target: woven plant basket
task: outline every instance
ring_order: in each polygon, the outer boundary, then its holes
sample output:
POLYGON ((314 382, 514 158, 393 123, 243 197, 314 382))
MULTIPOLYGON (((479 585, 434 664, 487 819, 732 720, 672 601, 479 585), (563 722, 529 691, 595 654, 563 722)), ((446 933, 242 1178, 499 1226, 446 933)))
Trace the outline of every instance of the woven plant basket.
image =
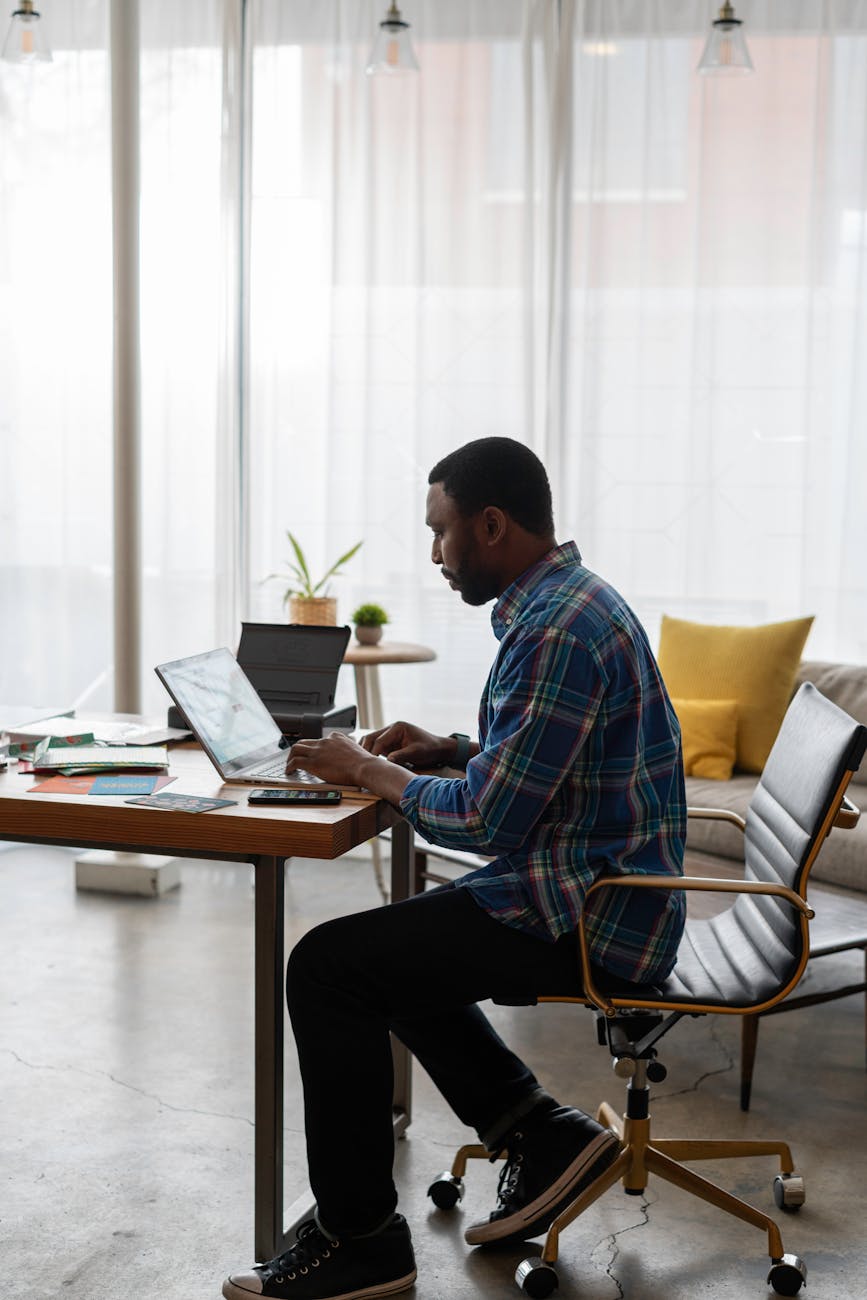
POLYGON ((337 625, 337 603, 336 598, 328 597, 301 597, 292 595, 289 601, 289 623, 309 625, 337 625))

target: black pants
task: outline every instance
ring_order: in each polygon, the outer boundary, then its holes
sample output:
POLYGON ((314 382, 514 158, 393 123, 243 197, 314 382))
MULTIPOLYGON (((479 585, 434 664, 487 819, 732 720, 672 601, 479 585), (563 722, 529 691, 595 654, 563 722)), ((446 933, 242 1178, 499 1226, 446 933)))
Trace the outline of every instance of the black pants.
POLYGON ((396 904, 329 921, 309 932, 290 954, 287 976, 287 996, 303 1082, 309 1175, 321 1222, 332 1233, 364 1232, 382 1222, 396 1208, 397 1196, 393 1181, 392 1071, 389 1030, 393 1031, 422 1064, 460 1119, 491 1145, 509 1126, 508 1120, 527 1111, 542 1092, 532 1072, 503 1042, 475 1003, 487 999, 516 1004, 531 1002, 543 993, 578 994, 581 990, 576 940, 572 935, 551 944, 493 920, 463 888, 447 886, 396 904))

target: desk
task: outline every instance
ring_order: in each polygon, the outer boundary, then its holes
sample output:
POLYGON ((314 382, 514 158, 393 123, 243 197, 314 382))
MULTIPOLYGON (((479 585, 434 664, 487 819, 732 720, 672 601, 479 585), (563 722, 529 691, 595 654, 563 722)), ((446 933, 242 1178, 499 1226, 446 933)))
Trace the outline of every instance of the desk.
POLYGON ((358 726, 364 729, 375 729, 384 725, 384 720, 378 670, 380 664, 402 664, 428 662, 436 659, 435 651, 427 647, 410 643, 390 642, 381 642, 377 645, 363 645, 351 642, 345 653, 343 662, 353 666, 354 670, 358 711, 358 726))
MULTIPOLYGON (((391 897, 396 900, 409 896, 412 830, 387 802, 361 792, 335 807, 267 809, 246 804, 246 787, 225 785, 197 746, 187 745, 170 750, 170 773, 178 779, 171 789, 200 796, 238 798, 238 806, 200 814, 147 809, 114 797, 27 794, 35 779, 32 774, 19 774, 15 767, 0 775, 0 839, 95 849, 123 850, 253 863, 255 883, 255 1078, 254 1085, 255 1169, 254 1176, 255 1258, 268 1259, 283 1250, 294 1222, 310 1207, 309 1195, 294 1203, 289 1223, 284 1229, 283 1176, 284 949, 285 859, 291 856, 333 859, 391 827, 391 897)), ((395 1044, 395 1131, 403 1132, 410 1120, 410 1072, 408 1052, 395 1044)))

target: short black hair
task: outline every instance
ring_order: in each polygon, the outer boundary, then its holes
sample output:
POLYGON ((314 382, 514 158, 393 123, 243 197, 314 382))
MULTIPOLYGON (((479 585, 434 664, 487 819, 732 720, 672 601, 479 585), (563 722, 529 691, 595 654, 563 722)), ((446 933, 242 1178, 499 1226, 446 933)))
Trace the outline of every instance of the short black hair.
POLYGON ((492 436, 471 441, 447 455, 434 466, 429 475, 428 484, 441 483, 445 492, 454 500, 463 516, 471 516, 488 506, 499 507, 528 532, 540 537, 552 536, 554 532, 551 492, 546 470, 537 456, 524 444, 506 437, 492 436))

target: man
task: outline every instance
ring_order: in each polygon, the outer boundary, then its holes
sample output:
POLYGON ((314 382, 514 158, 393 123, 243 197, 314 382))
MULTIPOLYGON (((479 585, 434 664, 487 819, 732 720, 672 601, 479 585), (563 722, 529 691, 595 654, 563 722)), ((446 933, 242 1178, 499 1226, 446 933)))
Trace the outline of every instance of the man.
MULTIPOLYGON (((635 872, 681 874, 686 810, 678 728, 643 630, 619 594, 584 566, 573 542, 557 546, 546 471, 530 449, 503 437, 470 442, 441 461, 428 477, 427 522, 433 533, 432 561, 468 605, 494 602, 491 618, 499 649, 481 700, 478 744, 458 736, 440 737, 400 721, 356 743, 342 734, 294 745, 288 762, 330 780, 363 786, 394 803, 426 840, 491 856, 493 861, 449 885, 397 904, 328 922, 307 933, 290 955, 286 989, 304 1089, 308 1162, 317 1211, 284 1255, 225 1282, 226 1300, 262 1295, 303 1300, 389 1296, 410 1288, 416 1275, 408 1225, 398 1213, 393 1179, 391 1029, 412 1050, 456 1112, 492 1153, 507 1151, 495 1210, 464 1232, 471 1245, 537 1236, 618 1154, 616 1137, 581 1111, 557 1103, 501 1040, 476 1004, 488 998, 509 1004, 532 1003, 540 995, 581 993, 575 929, 587 888, 599 874, 635 872), (445 764, 466 767, 461 780, 415 773, 445 764)), ((592 960, 604 987, 619 990, 664 977, 673 966, 684 920, 681 891, 622 890, 594 894, 586 917, 592 960)))

